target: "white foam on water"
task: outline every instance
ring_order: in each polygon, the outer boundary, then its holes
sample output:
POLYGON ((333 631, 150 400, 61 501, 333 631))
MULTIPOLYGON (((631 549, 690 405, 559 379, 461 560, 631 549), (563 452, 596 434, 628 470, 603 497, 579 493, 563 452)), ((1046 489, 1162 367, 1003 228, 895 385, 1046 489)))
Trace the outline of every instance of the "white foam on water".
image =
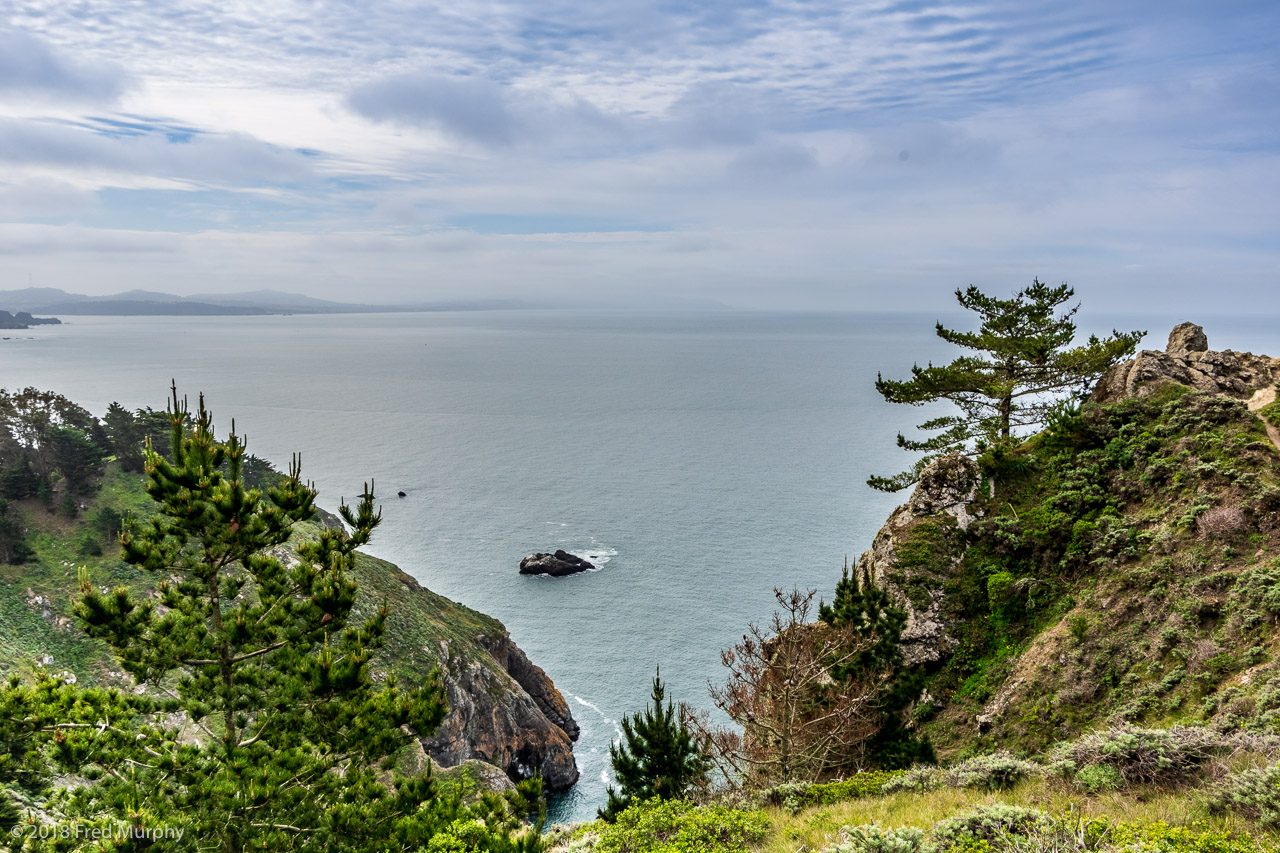
POLYGON ((573 699, 580 704, 593 710, 600 716, 603 721, 613 727, 617 735, 617 739, 621 740, 623 736, 623 732, 619 724, 610 718, 596 705, 574 694, 570 694, 573 699))
POLYGON ((569 551, 571 553, 594 564, 595 570, 599 570, 614 557, 618 555, 618 550, 610 548, 591 548, 587 549, 577 548, 569 551))

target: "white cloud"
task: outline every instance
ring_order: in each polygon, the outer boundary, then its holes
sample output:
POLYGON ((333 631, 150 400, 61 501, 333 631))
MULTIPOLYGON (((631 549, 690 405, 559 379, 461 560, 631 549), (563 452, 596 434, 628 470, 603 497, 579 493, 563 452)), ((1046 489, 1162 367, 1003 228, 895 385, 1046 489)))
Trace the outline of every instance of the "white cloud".
POLYGON ((74 57, 67 51, 57 49, 33 34, 19 30, 0 30, 0 98, 99 104, 116 102, 135 82, 119 65, 108 62, 85 61, 74 57))
POLYGON ((965 280, 1092 277, 1135 288, 1277 271, 1278 118, 1271 34, 1280 23, 1280 8, 1262 2, 1209 11, 1192 4, 973 0, 666 4, 585 2, 349 3, 338 0, 179 0, 170 4, 120 4, 115 0, 15 0, 11 17, 20 44, 53 63, 0 80, 0 155, 9 183, 0 190, 4 274, 42 265, 65 284, 103 292, 120 282, 162 289, 177 279, 218 290, 223 277, 340 298, 358 280, 362 300, 488 294, 511 296, 703 291, 732 304, 858 304, 941 283, 943 291, 965 280), (35 86, 117 100, 114 109, 74 107, 68 96, 37 102, 15 94, 35 86), (504 221, 529 234, 480 233, 478 224, 504 221), (113 245, 146 260, 120 267, 113 245), (97 95, 84 69, 105 69, 97 95), (881 298, 872 283, 898 288, 881 298))

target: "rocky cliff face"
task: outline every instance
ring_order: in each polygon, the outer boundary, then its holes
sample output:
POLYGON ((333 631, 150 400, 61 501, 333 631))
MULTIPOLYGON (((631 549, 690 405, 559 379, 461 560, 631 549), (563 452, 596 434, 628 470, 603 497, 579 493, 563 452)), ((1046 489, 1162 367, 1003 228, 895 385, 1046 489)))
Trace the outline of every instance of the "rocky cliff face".
POLYGON ((908 503, 897 508, 875 537, 872 548, 860 557, 858 569, 867 572, 907 610, 908 621, 903 633, 903 653, 908 666, 937 662, 956 647, 945 602, 945 587, 964 554, 962 535, 972 519, 969 508, 976 496, 980 476, 977 464, 966 456, 955 454, 940 458, 924 469, 908 503))
POLYGON ((564 699, 545 672, 530 661, 510 637, 502 623, 435 594, 391 564, 361 556, 361 592, 372 598, 380 593, 374 579, 386 579, 400 588, 392 592, 385 669, 413 679, 438 666, 448 699, 449 713, 439 728, 421 743, 427 754, 441 766, 452 767, 474 759, 497 766, 515 781, 541 774, 548 791, 564 791, 578 780, 578 772, 571 747, 580 732, 564 699))
POLYGON ((440 642, 440 663, 451 711, 434 735, 421 743, 428 754, 446 768, 477 759, 501 768, 510 778, 518 780, 541 775, 548 790, 565 791, 579 779, 572 751, 572 741, 578 737, 578 728, 562 696, 542 670, 531 663, 506 634, 477 638, 488 651, 491 661, 452 653, 447 642, 440 642))

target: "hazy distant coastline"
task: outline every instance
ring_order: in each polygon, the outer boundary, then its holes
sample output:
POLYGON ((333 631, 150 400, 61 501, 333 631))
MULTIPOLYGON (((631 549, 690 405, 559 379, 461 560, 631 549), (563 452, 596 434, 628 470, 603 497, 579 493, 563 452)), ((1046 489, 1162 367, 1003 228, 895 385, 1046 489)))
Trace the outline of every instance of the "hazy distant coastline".
POLYGON ((265 290, 224 294, 198 294, 188 297, 161 292, 137 290, 102 296, 69 293, 60 289, 31 287, 17 290, 0 291, 0 309, 9 312, 82 316, 235 316, 285 314, 340 314, 400 312, 485 310, 512 310, 547 306, 518 300, 489 300, 391 304, 361 304, 336 302, 281 291, 265 290))

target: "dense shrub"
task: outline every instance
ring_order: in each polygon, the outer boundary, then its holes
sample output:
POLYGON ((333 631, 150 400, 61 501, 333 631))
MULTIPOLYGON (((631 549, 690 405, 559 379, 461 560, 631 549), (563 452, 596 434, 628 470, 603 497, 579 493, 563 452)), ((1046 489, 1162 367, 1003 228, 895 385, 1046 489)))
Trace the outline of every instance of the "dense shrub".
POLYGON ((882 794, 884 784, 901 775, 901 772, 874 771, 857 774, 847 779, 828 783, 795 782, 782 784, 761 792, 760 797, 762 804, 778 806, 793 814, 811 806, 823 805, 882 794))
POLYGON ((885 794, 900 792, 923 793, 944 787, 957 788, 981 788, 993 791, 1007 789, 1029 775, 1043 775, 1046 771, 1042 766, 1030 761, 1017 758, 1006 752, 972 757, 948 769, 922 765, 918 765, 885 781, 880 789, 885 794))
POLYGON ((913 827, 883 828, 873 825, 843 827, 840 831, 840 840, 822 849, 821 853, 932 853, 935 849, 926 839, 924 831, 913 827))
POLYGON ((1280 826, 1280 764, 1264 768, 1247 770, 1228 778, 1221 791, 1212 802, 1215 808, 1237 812, 1271 827, 1280 826))
POLYGON ((1058 757, 1069 759, 1082 768, 1091 765, 1113 767, 1128 786, 1137 783, 1170 786, 1180 784, 1212 757, 1235 748, 1223 734, 1201 727, 1177 727, 1167 730, 1122 727, 1089 734, 1058 749, 1058 757))
POLYGON ((882 786, 882 793, 886 794, 900 792, 922 793, 939 789, 943 784, 943 772, 940 768, 924 765, 917 765, 885 782, 882 786))
POLYGON ((1115 767, 1108 765, 1091 764, 1081 768, 1075 775, 1073 781, 1078 788, 1087 793, 1094 794, 1120 789, 1124 787, 1124 778, 1115 767))
POLYGON ((944 849, 974 841, 991 842, 1005 834, 1019 835, 1053 828, 1053 821, 1046 814, 1038 810, 1003 804, 995 804, 987 806, 978 806, 969 812, 941 821, 934 825, 931 834, 940 849, 944 849))
POLYGON ((1280 561, 1274 561, 1267 565, 1256 567, 1241 574, 1232 591, 1233 602, 1242 628, 1247 629, 1254 627, 1264 619, 1274 619, 1280 616, 1280 561))
POLYGON ((959 788, 984 788, 991 791, 1008 789, 1028 775, 1041 775, 1045 772, 1042 766, 1029 761, 1017 758, 1006 752, 998 752, 990 755, 979 756, 966 760, 944 772, 942 782, 946 787, 959 788))
POLYGON ((767 828, 767 819, 760 813, 715 806, 696 806, 686 801, 671 800, 667 801, 649 800, 628 808, 619 814, 615 823, 602 828, 596 841, 584 849, 596 853, 739 853, 762 841, 767 828))

